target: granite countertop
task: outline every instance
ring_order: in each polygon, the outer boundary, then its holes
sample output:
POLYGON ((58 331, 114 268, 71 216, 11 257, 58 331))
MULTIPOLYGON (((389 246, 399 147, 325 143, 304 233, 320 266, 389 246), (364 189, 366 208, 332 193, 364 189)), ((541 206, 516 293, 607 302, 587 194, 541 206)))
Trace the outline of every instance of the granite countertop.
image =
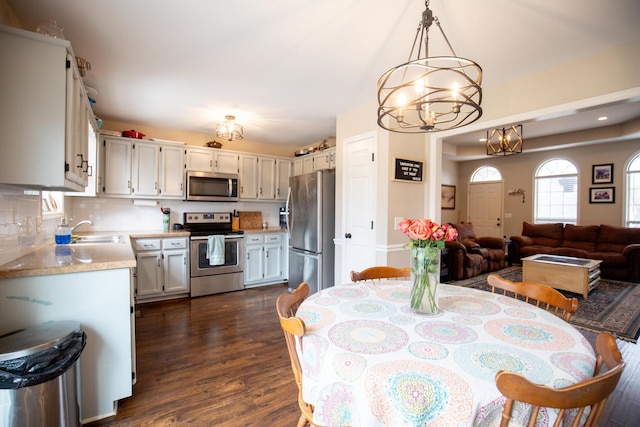
POLYGON ((123 243, 94 243, 58 245, 52 242, 34 251, 8 263, 0 266, 0 278, 28 277, 59 274, 84 272, 136 267, 135 257, 128 237, 121 233, 125 238, 123 243))
POLYGON ((146 231, 116 231, 88 232, 79 233, 80 236, 97 236, 101 235, 116 236, 124 236, 123 243, 75 243, 67 245, 56 245, 53 241, 19 258, 0 266, 0 278, 26 277, 105 270, 136 267, 135 255, 130 242, 131 238, 189 237, 189 231, 182 230, 165 232, 161 231, 146 231))

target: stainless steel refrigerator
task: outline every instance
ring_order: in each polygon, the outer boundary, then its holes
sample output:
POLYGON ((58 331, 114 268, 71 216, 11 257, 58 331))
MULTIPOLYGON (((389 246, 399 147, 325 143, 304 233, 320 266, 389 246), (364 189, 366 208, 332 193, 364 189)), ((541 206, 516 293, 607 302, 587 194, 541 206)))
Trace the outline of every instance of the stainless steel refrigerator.
POLYGON ((311 294, 334 285, 334 251, 335 199, 335 170, 324 170, 289 178, 289 196, 287 201, 288 215, 289 247, 289 287, 292 291, 303 282, 308 282, 311 294))

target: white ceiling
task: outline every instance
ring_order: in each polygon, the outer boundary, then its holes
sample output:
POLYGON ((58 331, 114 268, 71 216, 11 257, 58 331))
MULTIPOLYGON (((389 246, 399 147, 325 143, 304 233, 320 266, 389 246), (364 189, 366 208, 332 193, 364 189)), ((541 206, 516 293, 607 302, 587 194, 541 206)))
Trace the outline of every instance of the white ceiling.
MULTIPOLYGON (((24 29, 33 30, 45 20, 56 19, 77 55, 85 58, 92 64, 84 83, 97 91, 95 111, 100 118, 193 132, 213 133, 216 123, 232 113, 245 128, 245 139, 297 147, 313 144, 335 134, 336 116, 357 106, 375 102, 377 78, 388 69, 406 61, 425 2, 416 0, 111 0, 6 0, 24 29)), ((640 38, 640 0, 589 1, 579 0, 431 0, 430 7, 442 25, 457 54, 475 60, 484 68, 483 87, 491 86, 640 38)), ((448 54, 435 27, 431 33, 430 55, 448 54)), ((626 120, 640 116, 640 101, 620 110, 626 120)), ((476 143, 479 132, 453 137, 449 142, 459 144, 476 143)), ((572 128, 585 128, 580 119, 572 117, 572 128)), ((557 120, 558 133, 570 126, 557 120)), ((536 133, 534 123, 524 131, 531 136, 536 133)))

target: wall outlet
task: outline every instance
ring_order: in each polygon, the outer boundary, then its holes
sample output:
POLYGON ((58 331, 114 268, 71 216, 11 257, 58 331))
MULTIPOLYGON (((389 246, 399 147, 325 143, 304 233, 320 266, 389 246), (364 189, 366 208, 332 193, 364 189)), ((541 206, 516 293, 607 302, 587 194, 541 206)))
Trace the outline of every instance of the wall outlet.
POLYGON ((399 223, 405 218, 401 217, 394 217, 394 230, 399 230, 399 223))

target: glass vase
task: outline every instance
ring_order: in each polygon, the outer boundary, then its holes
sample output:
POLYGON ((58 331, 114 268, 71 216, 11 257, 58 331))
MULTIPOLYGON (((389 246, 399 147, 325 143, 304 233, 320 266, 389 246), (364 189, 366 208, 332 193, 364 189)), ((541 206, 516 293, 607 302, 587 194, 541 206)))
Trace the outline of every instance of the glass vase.
POLYGON ((437 293, 440 280, 440 261, 441 251, 436 247, 419 248, 413 247, 411 251, 410 267, 411 271, 411 281, 412 285, 410 297, 410 307, 413 312, 421 314, 434 314, 438 312, 438 304, 437 293))

